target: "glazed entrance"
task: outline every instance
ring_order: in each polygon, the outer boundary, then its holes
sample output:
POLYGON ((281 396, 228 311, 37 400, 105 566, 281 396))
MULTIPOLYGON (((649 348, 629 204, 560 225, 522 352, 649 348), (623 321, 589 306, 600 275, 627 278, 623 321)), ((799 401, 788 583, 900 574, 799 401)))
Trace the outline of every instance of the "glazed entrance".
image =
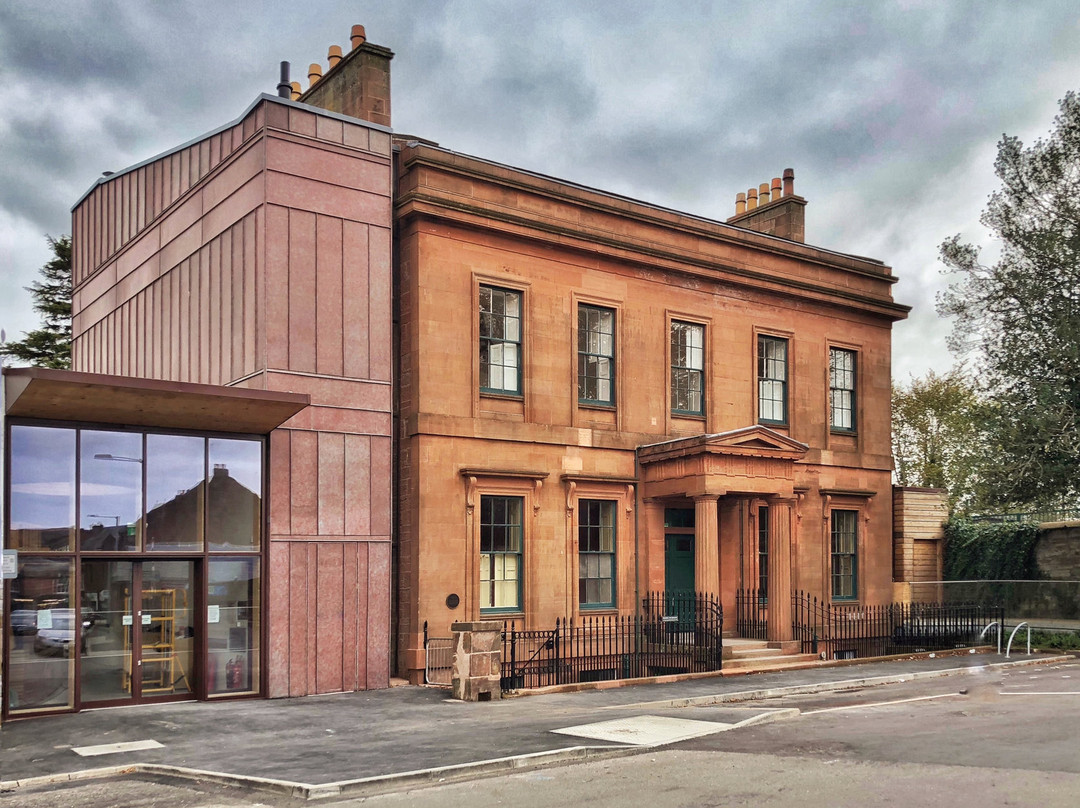
POLYGON ((261 693, 265 441, 258 437, 134 431, 26 422, 9 427, 9 504, 8 545, 18 550, 18 575, 8 583, 3 684, 4 712, 9 716, 98 706, 261 693))

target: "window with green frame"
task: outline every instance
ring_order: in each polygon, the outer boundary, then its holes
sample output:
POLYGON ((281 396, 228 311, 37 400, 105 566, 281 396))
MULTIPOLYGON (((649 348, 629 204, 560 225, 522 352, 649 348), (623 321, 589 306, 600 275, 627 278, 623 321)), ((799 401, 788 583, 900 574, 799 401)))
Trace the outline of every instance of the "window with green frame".
POLYGON ((617 510, 615 501, 580 499, 579 504, 578 550, 579 554, 579 604, 583 607, 611 607, 615 605, 615 550, 616 528, 615 522, 617 510))
POLYGON ((788 339, 766 336, 758 336, 758 394, 759 422, 770 424, 787 424, 788 339))
POLYGON ((520 611, 522 598, 523 498, 510 496, 494 496, 482 495, 480 505, 480 606, 481 612, 520 611))
POLYGON ((854 432, 856 428, 855 410, 856 390, 856 351, 838 348, 830 348, 830 426, 833 431, 854 432))
POLYGON ((831 510, 831 595, 834 600, 855 599, 857 595, 857 555, 858 537, 857 533, 858 511, 848 510, 831 510))
POLYGON ((758 510, 758 522, 757 526, 758 540, 758 568, 757 573, 759 596, 760 600, 767 598, 768 584, 768 553, 769 531, 769 506, 760 506, 758 510))
POLYGON ((704 413, 703 393, 704 389, 704 326, 672 320, 671 326, 671 406, 674 413, 700 415, 704 413))
POLYGON ((484 285, 479 288, 480 386, 482 392, 510 394, 521 393, 520 373, 521 341, 521 306, 522 296, 520 292, 484 285))
POLYGON ((578 368, 579 402, 588 404, 615 405, 615 310, 582 304, 578 310, 578 368))

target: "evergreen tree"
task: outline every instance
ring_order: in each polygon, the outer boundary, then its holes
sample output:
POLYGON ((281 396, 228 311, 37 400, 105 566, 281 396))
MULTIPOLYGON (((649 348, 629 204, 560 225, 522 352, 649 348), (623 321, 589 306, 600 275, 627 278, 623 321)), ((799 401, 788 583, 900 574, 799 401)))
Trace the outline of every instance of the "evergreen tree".
POLYGON ((62 236, 56 239, 47 237, 54 256, 40 270, 42 278, 27 288, 34 300, 33 307, 42 317, 43 323, 41 328, 25 333, 23 340, 4 343, 1 350, 9 356, 32 365, 50 368, 69 368, 71 363, 72 267, 71 261, 72 251, 70 236, 62 236))
POLYGON ((953 237, 941 245, 942 260, 962 277, 938 298, 939 312, 956 317, 951 348, 973 354, 980 395, 988 405, 985 425, 994 462, 984 467, 989 492, 998 503, 1044 503, 1076 498, 1080 488, 1076 470, 1080 464, 1080 98, 1071 91, 1062 101, 1050 135, 1025 148, 1018 138, 1005 135, 999 144, 995 167, 1002 187, 992 195, 981 220, 1002 246, 997 261, 988 266, 980 263, 978 249, 953 237))

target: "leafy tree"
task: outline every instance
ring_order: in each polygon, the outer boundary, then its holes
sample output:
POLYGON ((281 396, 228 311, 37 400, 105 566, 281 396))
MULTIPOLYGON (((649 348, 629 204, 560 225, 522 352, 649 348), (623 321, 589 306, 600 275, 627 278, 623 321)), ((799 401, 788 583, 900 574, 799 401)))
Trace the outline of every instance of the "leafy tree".
POLYGON ((990 265, 980 263, 978 249, 955 236, 942 244, 941 259, 961 278, 938 297, 938 312, 956 317, 950 348, 974 355, 979 392, 988 404, 985 425, 994 462, 984 467, 987 490, 996 502, 1038 504, 1075 498, 1080 489, 1080 478, 1074 473, 1080 462, 1080 179, 1080 98, 1070 91, 1061 102, 1051 133, 1026 148, 1017 137, 1003 136, 994 166, 1002 187, 992 195, 980 220, 1000 242, 1000 256, 990 265))
POLYGON ((983 405, 975 393, 972 383, 961 370, 953 370, 943 375, 930 371, 924 378, 914 378, 906 385, 894 385, 892 393, 892 411, 893 421, 892 444, 898 485, 947 489, 951 508, 964 512, 982 506, 984 497, 981 466, 985 454, 982 431, 983 405))
POLYGON ((72 251, 70 236, 62 236, 56 239, 47 237, 53 256, 40 270, 43 280, 36 281, 27 289, 34 298, 33 308, 42 316, 43 324, 41 328, 25 333, 23 340, 4 343, 2 347, 3 353, 36 366, 52 368, 69 368, 71 363, 72 251))

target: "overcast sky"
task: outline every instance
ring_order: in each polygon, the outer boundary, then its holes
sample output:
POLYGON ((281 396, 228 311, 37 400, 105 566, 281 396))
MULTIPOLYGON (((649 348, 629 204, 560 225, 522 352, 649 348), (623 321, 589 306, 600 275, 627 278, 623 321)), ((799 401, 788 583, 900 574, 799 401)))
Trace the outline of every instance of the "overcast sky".
POLYGON ((0 7, 0 85, 7 94, 0 120, 0 323, 11 338, 38 325, 26 287, 49 256, 45 236, 70 232, 70 207, 104 170, 119 170, 235 119, 260 92, 275 93, 280 60, 289 60, 297 80, 336 43, 348 50, 350 25, 362 22, 371 42, 392 48, 393 127, 464 152, 717 219, 732 216, 735 194, 794 167, 796 192, 807 198, 806 233, 808 243, 884 260, 899 278, 894 297, 915 309, 894 331, 894 379, 952 366, 944 341, 950 326, 934 313, 934 295, 947 281, 937 260, 937 246, 952 233, 990 245, 977 219, 995 183, 992 160, 1003 132, 1031 140, 1048 132, 1060 97, 1080 85, 1080 4, 1075 0, 959 0, 712 2, 449 0, 357 2, 62 0, 5 0, 0 7))

